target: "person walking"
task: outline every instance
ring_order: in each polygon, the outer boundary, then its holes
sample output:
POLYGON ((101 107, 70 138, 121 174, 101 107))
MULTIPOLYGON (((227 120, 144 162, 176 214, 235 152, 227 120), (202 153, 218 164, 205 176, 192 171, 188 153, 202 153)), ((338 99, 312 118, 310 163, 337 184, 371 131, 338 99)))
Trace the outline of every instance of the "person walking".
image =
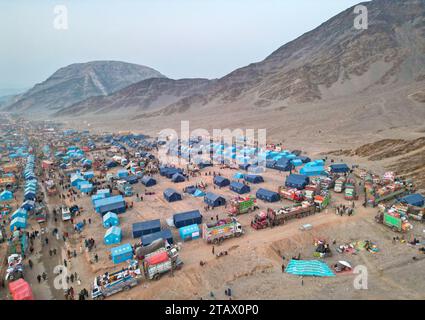
POLYGON ((38 284, 39 283, 41 283, 41 279, 42 279, 41 275, 37 275, 38 284))
POLYGON ((33 266, 33 263, 31 259, 30 260, 29 258, 28 263, 31 270, 33 266))

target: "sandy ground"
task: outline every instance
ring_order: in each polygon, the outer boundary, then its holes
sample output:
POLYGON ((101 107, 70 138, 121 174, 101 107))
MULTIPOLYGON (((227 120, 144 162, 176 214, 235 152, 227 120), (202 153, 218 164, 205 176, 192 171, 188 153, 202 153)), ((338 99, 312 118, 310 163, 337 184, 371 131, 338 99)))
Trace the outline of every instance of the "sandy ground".
MULTIPOLYGON (((425 299, 423 272, 425 255, 419 253, 418 249, 405 243, 393 243, 392 238, 399 235, 373 221, 378 209, 362 208, 360 200, 356 202, 355 216, 337 216, 333 208, 340 203, 347 203, 340 194, 333 193, 332 205, 321 213, 274 228, 256 231, 249 226, 255 213, 246 214, 238 217, 245 231, 243 237, 226 240, 221 246, 215 247, 215 252, 227 250, 229 255, 218 258, 212 254, 212 246, 199 239, 182 243, 181 258, 184 264, 182 269, 173 273, 164 275, 157 281, 143 280, 141 284, 128 292, 116 294, 108 299, 214 299, 225 299, 224 291, 228 288, 232 289, 234 299, 425 299), (332 245, 333 256, 324 260, 329 266, 340 260, 346 260, 354 266, 363 265, 368 268, 368 290, 356 290, 353 284, 355 274, 345 274, 330 278, 298 277, 281 272, 282 263, 286 266, 291 257, 301 254, 302 259, 313 259, 314 239, 325 239, 330 242, 336 241, 336 245, 332 245), (335 246, 363 240, 372 240, 379 248, 379 252, 374 254, 360 250, 356 255, 336 253, 335 246), (309 231, 300 231, 299 226, 310 222, 314 228, 309 231), (200 260, 207 262, 203 267, 199 265, 200 260)), ((84 288, 89 289, 94 277, 104 272, 120 269, 124 264, 114 265, 109 257, 110 247, 102 242, 106 230, 102 225, 102 219, 93 209, 89 196, 81 196, 74 202, 85 209, 75 222, 91 219, 92 223, 86 225, 81 234, 73 234, 65 243, 50 236, 50 244, 60 249, 60 255, 50 257, 46 246, 42 248, 40 239, 35 241, 36 254, 31 257, 36 265, 32 270, 27 270, 26 279, 31 282, 36 299, 64 299, 63 290, 55 288, 53 284, 53 268, 66 257, 66 250, 77 250, 77 257, 67 260, 71 272, 77 271, 82 285, 72 284, 76 292, 84 288), (85 238, 95 238, 96 248, 91 252, 81 253, 80 249, 85 238), (35 277, 43 271, 48 272, 48 281, 38 284, 35 277), (95 263, 93 257, 96 252, 100 261, 95 263)), ((153 219, 161 219, 162 226, 166 227, 166 219, 178 212, 200 209, 205 222, 217 216, 224 219, 227 215, 223 206, 206 212, 202 198, 196 198, 185 194, 182 201, 167 203, 161 194, 165 188, 171 187, 182 193, 183 187, 203 181, 208 184, 207 190, 221 195, 228 199, 236 195, 227 188, 214 189, 211 176, 205 176, 206 172, 213 171, 231 179, 236 170, 214 168, 203 169, 201 176, 176 184, 156 174, 157 185, 148 189, 156 194, 145 196, 142 202, 133 197, 126 198, 127 202, 133 202, 134 207, 119 216, 123 234, 122 243, 135 243, 140 240, 132 238, 131 227, 133 223, 153 219)), ((251 186, 251 195, 260 187, 275 190, 284 182, 287 173, 279 173, 268 169, 263 175, 265 183, 251 186)), ((416 228, 405 236, 407 240, 415 237, 424 240, 424 225, 414 222, 416 228)), ((55 225, 62 231, 72 231, 71 223, 54 222, 51 215, 47 226, 50 232, 55 225)), ((292 204, 288 201, 271 204, 258 200, 260 210, 292 204)), ((50 209, 61 203, 59 197, 47 197, 47 203, 50 209)), ((146 188, 141 183, 133 185, 135 193, 144 194, 146 188)), ((343 158, 350 165, 358 162, 362 159, 343 158)), ((180 241, 177 230, 173 228, 174 240, 180 241)), ((4 290, 0 290, 0 297, 9 298, 4 290)), ((33 221, 32 228, 40 228, 33 221)), ((371 166, 379 172, 382 168, 371 166)), ((361 163, 364 167, 372 163, 361 163)))

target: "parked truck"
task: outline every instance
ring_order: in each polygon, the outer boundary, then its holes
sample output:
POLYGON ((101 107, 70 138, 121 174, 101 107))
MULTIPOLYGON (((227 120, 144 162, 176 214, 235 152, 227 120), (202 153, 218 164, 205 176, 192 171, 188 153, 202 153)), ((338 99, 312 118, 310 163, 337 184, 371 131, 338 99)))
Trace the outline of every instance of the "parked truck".
POLYGON ((269 208, 268 207, 267 212, 261 212, 255 216, 251 223, 251 227, 257 230, 275 226, 281 225, 290 220, 295 219, 306 217, 315 214, 317 208, 312 203, 308 202, 304 202, 300 204, 290 207, 286 207, 276 210, 269 208))
POLYGON ((342 193, 344 191, 346 179, 344 176, 340 176, 335 182, 334 191, 337 193, 342 193))
POLYGON ((389 227, 394 231, 399 232, 406 232, 412 228, 412 225, 406 220, 408 219, 401 217, 403 216, 391 214, 386 211, 378 214, 375 218, 376 222, 381 223, 389 227))
POLYGON ((257 205, 255 196, 249 196, 247 197, 236 197, 231 200, 230 203, 228 211, 229 215, 235 216, 237 215, 246 213, 251 212, 259 208, 257 205))
POLYGON ((304 200, 304 196, 302 191, 294 188, 288 188, 284 186, 279 186, 278 193, 279 193, 281 198, 296 202, 300 202, 304 200))
POLYGON ((141 276, 141 271, 137 261, 132 260, 127 268, 122 269, 116 272, 110 273, 107 272, 101 276, 97 276, 94 280, 92 291, 92 299, 99 300, 112 295, 121 291, 127 291, 138 284, 141 276))
POLYGON ((176 269, 180 269, 183 263, 179 257, 179 247, 174 245, 168 248, 163 247, 154 252, 148 254, 144 257, 143 264, 144 273, 146 278, 152 280, 158 280, 162 274, 176 269))
POLYGON ((398 182, 392 184, 386 185, 380 189, 374 190, 369 194, 369 198, 367 203, 372 205, 374 207, 380 203, 386 201, 409 194, 413 190, 413 186, 411 184, 407 184, 398 182))
POLYGON ((68 207, 66 206, 62 206, 61 211, 62 219, 63 221, 67 221, 71 219, 72 218, 71 213, 68 207))
POLYGON ((236 219, 232 217, 232 218, 223 219, 214 224, 208 224, 204 223, 202 226, 202 235, 203 239, 207 241, 207 243, 220 244, 226 239, 234 237, 240 237, 244 232, 240 223, 236 219))
POLYGON ((352 176, 351 176, 346 179, 345 187, 344 198, 347 200, 357 200, 358 198, 356 183, 356 179, 352 176))

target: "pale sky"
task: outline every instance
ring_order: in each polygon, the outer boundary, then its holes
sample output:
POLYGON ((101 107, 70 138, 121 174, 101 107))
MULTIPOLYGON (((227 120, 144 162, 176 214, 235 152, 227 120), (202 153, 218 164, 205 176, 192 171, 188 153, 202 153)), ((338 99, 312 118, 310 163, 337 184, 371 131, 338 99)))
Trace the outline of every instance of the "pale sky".
POLYGON ((89 0, 13 0, 0 0, 0 89, 19 88, 28 88, 44 80, 59 68, 73 63, 97 60, 117 60, 149 66, 173 79, 194 77, 211 78, 221 77, 237 68, 262 60, 279 47, 316 27, 338 13, 362 1, 359 0, 89 0), (68 30, 56 30, 53 24, 55 16, 54 5, 65 5, 68 10, 68 30))

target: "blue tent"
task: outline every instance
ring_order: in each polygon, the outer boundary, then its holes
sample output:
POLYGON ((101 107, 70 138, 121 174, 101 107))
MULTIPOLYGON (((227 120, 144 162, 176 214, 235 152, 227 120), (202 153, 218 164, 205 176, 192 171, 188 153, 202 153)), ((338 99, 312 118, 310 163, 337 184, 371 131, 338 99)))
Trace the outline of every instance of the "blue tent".
POLYGON ((172 182, 177 183, 184 182, 186 180, 184 176, 183 175, 179 173, 175 173, 172 177, 171 180, 172 182))
POLYGON ((125 212, 126 208, 126 204, 124 198, 120 195, 116 195, 118 196, 114 196, 96 200, 94 202, 95 211, 103 215, 104 214, 110 211, 114 212, 115 213, 121 213, 125 212))
POLYGON ((141 180, 141 183, 147 187, 152 187, 150 186, 156 185, 156 180, 150 176, 145 175, 141 180))
POLYGON ((281 171, 289 171, 293 169, 294 167, 294 166, 290 160, 285 158, 283 158, 276 162, 274 169, 281 171))
POLYGON ((280 195, 276 192, 271 191, 266 189, 261 188, 256 192, 256 196, 257 198, 267 202, 275 202, 279 201, 280 197, 280 195))
POLYGON ((9 201, 13 199, 13 193, 11 191, 5 190, 4 191, 0 193, 0 202, 2 202, 9 201))
POLYGON ((166 240, 169 244, 173 244, 174 242, 172 233, 170 229, 165 229, 160 231, 145 235, 144 234, 141 238, 141 241, 143 246, 147 246, 153 242, 158 239, 162 239, 166 240))
POLYGON ((239 164, 239 168, 242 170, 247 171, 250 166, 250 164, 249 164, 243 163, 245 164, 239 164))
POLYGON ((198 225, 197 224, 194 224, 190 225, 179 228, 179 234, 182 240, 184 241, 189 240, 196 239, 200 237, 200 230, 198 225))
POLYGON ((215 185, 216 185, 220 187, 224 187, 230 185, 230 180, 224 177, 220 176, 215 176, 213 181, 215 185))
POLYGON ((83 173, 83 177, 86 179, 90 179, 94 178, 94 172, 92 171, 88 171, 83 173))
POLYGON ((104 242, 106 245, 117 244, 121 242, 122 234, 121 228, 117 226, 111 226, 106 232, 104 236, 104 242))
POLYGON ((19 229, 25 229, 27 225, 27 220, 25 218, 19 217, 17 217, 13 219, 10 224, 10 231, 14 231, 16 227, 17 231, 19 229))
POLYGON ((205 194, 204 201, 204 202, 210 206, 212 207, 216 207, 225 205, 226 201, 225 198, 219 195, 209 192, 205 194))
POLYGON ((330 167, 330 171, 333 173, 346 173, 350 171, 350 169, 347 164, 342 163, 340 164, 331 164, 330 167))
POLYGON ((286 178, 285 185, 286 187, 300 189, 298 190, 304 189, 306 185, 308 185, 310 180, 308 176, 304 175, 296 174, 291 174, 286 178))
POLYGON ((108 228, 112 226, 118 226, 119 224, 119 220, 118 215, 112 212, 107 212, 103 217, 103 226, 106 228, 108 228))
POLYGON ((182 197, 178 192, 171 188, 168 188, 164 190, 163 195, 165 199, 169 202, 173 202, 182 200, 182 197))
POLYGON ((161 229, 160 219, 154 219, 156 220, 151 220, 135 223, 132 226, 132 232, 133 238, 139 238, 144 235, 147 235, 152 233, 159 232, 161 229))
POLYGON ((234 174, 233 177, 235 179, 242 179, 244 178, 244 174, 243 174, 239 172, 238 172, 234 174))
POLYGON ((425 202, 425 197, 420 194, 411 194, 406 196, 405 196, 399 200, 400 202, 408 204, 414 206, 419 207, 423 207, 425 202))
POLYGON ((244 180, 251 183, 256 184, 264 182, 264 180, 262 176, 258 175, 255 175, 249 174, 244 177, 244 180))
POLYGON ((130 260, 133 258, 133 253, 132 246, 129 244, 125 244, 111 249, 111 254, 113 263, 117 264, 125 261, 130 260))
POLYGON ((28 218, 28 214, 27 210, 23 208, 20 208, 11 214, 10 219, 12 220, 16 218, 28 218))
POLYGON ((173 221, 175 228, 179 228, 193 224, 201 224, 202 222, 202 216, 199 210, 194 210, 192 211, 185 212, 179 213, 177 213, 173 215, 173 221))
POLYGON ((27 211, 32 211, 35 207, 35 201, 29 200, 26 201, 19 207, 26 210, 27 211))
POLYGON ((232 181, 230 185, 230 190, 231 190, 239 194, 243 194, 251 192, 250 191, 250 187, 242 183, 236 181, 232 181))
POLYGON ((117 176, 120 178, 124 178, 128 176, 128 174, 127 170, 123 169, 122 169, 117 172, 117 176))

